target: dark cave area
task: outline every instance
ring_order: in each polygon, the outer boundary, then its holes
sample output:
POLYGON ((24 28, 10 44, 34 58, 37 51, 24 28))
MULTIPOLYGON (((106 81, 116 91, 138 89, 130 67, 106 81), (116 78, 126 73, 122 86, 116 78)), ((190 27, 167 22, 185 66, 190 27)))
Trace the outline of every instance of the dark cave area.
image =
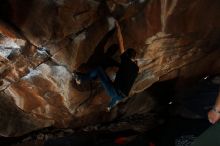
POLYGON ((91 145, 100 146, 107 145, 111 146, 124 145, 131 146, 135 145, 156 146, 219 146, 220 143, 217 136, 220 117, 220 96, 219 87, 220 81, 219 77, 220 71, 220 19, 220 0, 184 0, 58 0, 2 0, 0 6, 0 145, 16 146, 31 145, 41 146, 72 145, 76 146, 91 145))

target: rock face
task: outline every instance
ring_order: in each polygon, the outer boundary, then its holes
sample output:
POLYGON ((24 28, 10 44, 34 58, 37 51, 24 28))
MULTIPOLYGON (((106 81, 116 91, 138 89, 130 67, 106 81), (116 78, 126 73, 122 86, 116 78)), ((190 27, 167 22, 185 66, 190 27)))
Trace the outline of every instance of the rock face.
MULTIPOLYGON (((112 0, 105 1, 92 0, 2 0, 0 10, 0 86, 1 97, 0 116, 1 121, 0 126, 0 135, 5 136, 18 136, 44 127, 53 126, 64 128, 69 127, 81 127, 111 121, 117 117, 124 118, 137 114, 142 114, 146 116, 145 125, 135 124, 131 124, 113 127, 111 130, 129 127, 135 129, 148 129, 155 120, 154 115, 148 114, 155 106, 154 100, 145 90, 156 82, 172 79, 178 77, 180 82, 197 78, 207 75, 219 73, 220 61, 219 63, 220 51, 219 47, 220 31, 220 0, 196 0, 192 1, 188 0, 112 0), (138 77, 132 89, 131 94, 133 97, 120 104, 111 113, 106 113, 105 109, 110 99, 98 82, 92 83, 88 83, 87 88, 79 90, 72 86, 72 79, 71 72, 76 69, 82 64, 87 62, 92 55, 97 55, 95 51, 95 47, 105 34, 113 28, 115 19, 119 20, 126 49, 127 48, 133 47, 137 52, 140 70, 138 77)), ((107 46, 117 41, 115 35, 108 41, 107 46)))

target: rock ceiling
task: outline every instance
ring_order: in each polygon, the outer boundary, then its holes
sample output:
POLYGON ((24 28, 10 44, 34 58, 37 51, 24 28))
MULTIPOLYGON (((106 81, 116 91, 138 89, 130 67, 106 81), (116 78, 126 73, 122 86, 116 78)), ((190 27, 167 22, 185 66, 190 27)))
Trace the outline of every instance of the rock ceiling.
MULTIPOLYGON (((135 114, 147 114, 153 106, 153 101, 144 90, 151 86, 155 82, 172 79, 178 77, 180 81, 203 76, 209 74, 219 73, 220 62, 220 40, 220 1, 218 0, 141 0, 108 0, 104 1, 86 0, 2 0, 0 7, 0 80, 1 103, 0 110, 0 135, 5 136, 18 136, 42 128, 52 126, 64 128, 69 127, 80 127, 95 124, 112 120, 119 116, 124 117, 135 114), (133 48, 137 51, 137 55, 139 62, 140 72, 130 94, 135 96, 119 108, 115 108, 112 112, 106 114, 105 109, 109 101, 109 98, 101 87, 94 91, 90 89, 82 91, 73 88, 71 73, 83 63, 87 62, 90 56, 94 54, 94 50, 97 44, 109 30, 113 28, 115 19, 117 19, 121 27, 124 43, 126 48, 133 48), (97 92, 94 96, 90 97, 92 92, 97 92), (118 111, 123 111, 122 114, 118 111)), ((108 46, 117 41, 114 35, 107 43, 108 46)))

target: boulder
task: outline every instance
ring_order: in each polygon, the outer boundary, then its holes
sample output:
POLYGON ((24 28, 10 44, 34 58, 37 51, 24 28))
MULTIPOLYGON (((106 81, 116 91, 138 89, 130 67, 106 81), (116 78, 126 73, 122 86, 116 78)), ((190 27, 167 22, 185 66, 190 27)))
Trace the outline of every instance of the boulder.
MULTIPOLYGON (((113 130, 130 128, 138 130, 151 128, 156 122, 155 115, 149 113, 156 105, 153 97, 148 94, 147 89, 153 84, 157 82, 178 78, 180 83, 194 79, 198 79, 204 76, 219 73, 220 61, 219 63, 220 51, 219 47, 220 31, 220 22, 219 18, 220 2, 216 0, 209 1, 205 0, 184 1, 180 0, 117 0, 119 1, 110 0, 106 1, 96 0, 2 0, 0 8, 0 83, 1 100, 0 114, 2 114, 0 135, 5 136, 18 136, 42 128, 52 126, 60 128, 78 128, 112 121, 117 118, 122 120, 135 115, 144 115, 146 124, 134 123, 111 126, 106 128, 113 130), (134 48, 137 53, 137 58, 140 71, 130 93, 131 97, 118 105, 110 112, 105 111, 110 99, 107 95, 98 81, 86 84, 86 88, 80 89, 73 87, 72 72, 83 64, 87 62, 92 55, 97 55, 95 49, 97 45, 104 35, 114 28, 115 19, 119 22, 122 32, 125 48, 134 48)), ((109 38, 106 47, 101 51, 105 52, 107 47, 114 43, 117 43, 116 34, 109 38)), ((115 59, 119 59, 119 50, 115 57, 115 59)))

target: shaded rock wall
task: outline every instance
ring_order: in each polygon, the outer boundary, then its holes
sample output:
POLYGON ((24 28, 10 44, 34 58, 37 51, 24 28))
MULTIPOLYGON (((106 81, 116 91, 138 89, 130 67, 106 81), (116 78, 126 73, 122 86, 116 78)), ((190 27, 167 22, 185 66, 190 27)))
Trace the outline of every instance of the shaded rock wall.
MULTIPOLYGON (((210 1, 206 0, 196 0, 192 1, 186 0, 120 0, 116 1, 112 0, 105 1, 83 0, 76 1, 72 0, 3 0, 0 11, 1 15, 0 30, 1 34, 0 39, 0 51, 1 99, 3 104, 0 109, 0 114, 4 114, 9 111, 13 115, 3 116, 0 117, 4 122, 11 121, 13 122, 1 125, 0 135, 7 136, 17 136, 41 128, 53 125, 60 127, 79 127, 113 120, 120 115, 121 118, 137 114, 143 114, 148 115, 146 129, 150 127, 154 121, 154 117, 147 113, 153 108, 155 104, 153 100, 146 92, 142 92, 154 83, 159 81, 172 79, 178 77, 180 82, 194 78, 198 78, 205 75, 219 73, 219 63, 220 51, 219 47, 220 29, 220 22, 219 18, 220 2, 217 0, 210 1), (72 87, 71 76, 71 72, 76 69, 82 64, 87 62, 92 55, 96 55, 94 51, 96 46, 106 33, 114 27, 114 19, 118 20, 121 27, 125 45, 126 48, 131 47, 137 51, 140 70, 138 77, 132 89, 131 95, 137 96, 115 108, 111 113, 106 113, 105 109, 110 99, 100 85, 96 83, 96 91, 92 88, 82 91, 76 89, 72 87), (26 125, 31 125, 20 129, 15 123, 26 125), (142 100, 141 106, 134 106, 139 104, 142 100), (14 115, 15 110, 18 114, 14 115)), ((115 34, 109 41, 107 45, 117 42, 115 34)))

